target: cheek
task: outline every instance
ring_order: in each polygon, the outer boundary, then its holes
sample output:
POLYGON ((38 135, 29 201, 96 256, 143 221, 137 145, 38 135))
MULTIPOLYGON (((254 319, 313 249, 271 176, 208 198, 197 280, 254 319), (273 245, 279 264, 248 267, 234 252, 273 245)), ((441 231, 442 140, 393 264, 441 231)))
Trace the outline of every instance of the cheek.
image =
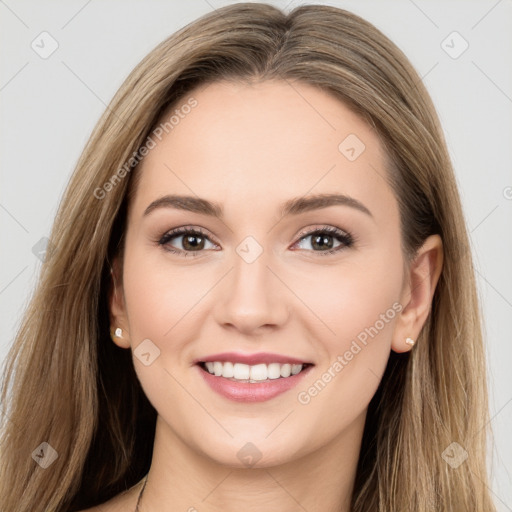
POLYGON ((195 266, 194 268, 171 263, 154 249, 147 251, 134 249, 130 250, 125 262, 124 287, 130 326, 130 333, 136 337, 149 338, 153 337, 162 342, 170 338, 174 328, 186 317, 187 321, 194 315, 194 307, 213 285, 213 277, 206 267, 195 266))
MULTIPOLYGON (((159 414, 179 411, 183 411, 180 417, 184 415, 183 407, 194 408, 194 404, 183 385, 182 366, 187 364, 185 349, 191 338, 196 336, 194 318, 195 307, 211 286, 212 276, 208 277, 204 272, 197 272, 171 263, 154 249, 145 249, 134 244, 125 254, 123 282, 135 371, 147 397, 159 414), (142 341, 148 339, 157 346, 157 355, 147 366, 137 355, 137 347, 142 341)), ((169 421, 176 422, 176 416, 169 415, 169 421)))
POLYGON ((326 435, 332 435, 340 425, 348 423, 365 410, 378 387, 389 357, 394 325, 402 306, 398 301, 402 284, 402 258, 398 253, 388 258, 376 257, 370 258, 362 264, 341 266, 315 273, 315 277, 303 282, 301 294, 308 297, 308 305, 322 321, 324 327, 315 329, 317 352, 323 354, 321 365, 316 370, 301 386, 296 395, 297 402, 311 418, 317 418, 317 428, 326 435))
MULTIPOLYGON (((389 355, 391 336, 396 310, 391 307, 400 295, 402 261, 398 252, 383 258, 383 249, 350 256, 333 265, 294 262, 274 269, 294 293, 284 286, 276 289, 290 306, 292 329, 300 325, 301 334, 312 343, 312 353, 318 354, 319 365, 312 376, 293 392, 294 422, 286 423, 274 432, 271 439, 266 440, 267 432, 276 425, 274 416, 250 422, 244 417, 223 419, 223 423, 242 436, 246 436, 249 427, 262 446, 271 443, 273 454, 293 448, 295 456, 308 453, 346 429, 363 413, 377 388, 389 355), (290 448, 290 439, 296 439, 295 445, 290 448)), ((210 438, 204 436, 204 412, 186 390, 191 388, 182 369, 187 357, 187 345, 199 338, 204 321, 211 312, 214 296, 220 289, 214 287, 227 269, 223 266, 214 268, 211 263, 175 264, 153 250, 141 249, 134 245, 126 253, 123 276, 130 332, 134 349, 143 339, 150 338, 161 348, 160 357, 147 367, 136 362, 135 369, 146 395, 160 415, 185 439, 189 439, 207 452, 214 450, 210 441, 224 435, 212 421, 210 438)), ((217 441, 219 457, 227 458, 225 447, 217 441)))
POLYGON ((321 339, 323 348, 327 350, 331 356, 347 349, 350 341, 359 337, 364 340, 364 333, 376 324, 381 339, 389 335, 397 312, 393 305, 399 298, 402 285, 402 262, 400 254, 384 258, 376 252, 364 257, 350 257, 336 265, 319 267, 315 272, 300 270, 291 278, 294 290, 311 312, 306 318, 310 318, 311 322, 320 323, 316 329, 316 337, 321 339))

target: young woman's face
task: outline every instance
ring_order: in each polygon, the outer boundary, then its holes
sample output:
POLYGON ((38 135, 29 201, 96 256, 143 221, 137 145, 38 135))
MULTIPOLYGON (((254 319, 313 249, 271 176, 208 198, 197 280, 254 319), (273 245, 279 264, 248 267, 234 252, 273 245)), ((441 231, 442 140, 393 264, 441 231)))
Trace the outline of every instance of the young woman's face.
POLYGON ((156 144, 143 160, 141 178, 129 210, 121 291, 122 305, 113 307, 117 325, 121 325, 134 353, 134 364, 145 393, 158 412, 165 437, 213 460, 234 466, 254 465, 261 467, 287 462, 321 449, 343 446, 358 451, 367 407, 378 386, 392 348, 407 350, 396 330, 409 292, 401 247, 398 204, 386 180, 384 152, 375 133, 337 99, 309 85, 277 81, 252 86, 218 82, 194 91, 179 104, 172 123, 152 137, 156 144), (211 376, 205 362, 217 373, 211 376))

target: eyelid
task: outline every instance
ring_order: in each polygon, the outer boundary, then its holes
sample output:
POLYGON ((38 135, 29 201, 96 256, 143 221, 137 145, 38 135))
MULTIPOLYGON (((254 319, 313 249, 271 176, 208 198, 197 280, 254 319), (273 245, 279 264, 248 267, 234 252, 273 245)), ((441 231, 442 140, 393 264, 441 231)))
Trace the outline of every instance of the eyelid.
POLYGON ((291 246, 293 247, 309 236, 319 233, 327 233, 334 238, 338 238, 341 243, 338 247, 323 251, 316 251, 306 250, 307 253, 313 253, 317 255, 331 255, 341 251, 354 245, 356 239, 350 232, 330 225, 324 225, 313 228, 308 228, 297 235, 299 239, 291 246))
MULTIPOLYGON (((335 248, 323 251, 314 251, 306 250, 306 252, 313 253, 320 255, 326 255, 333 254, 353 245, 355 239, 351 233, 340 228, 330 225, 324 225, 311 228, 306 228, 296 235, 297 240, 290 246, 293 247, 302 241, 303 239, 316 233, 327 233, 332 237, 346 240, 341 240, 342 245, 335 248)), ((168 230, 164 234, 157 238, 157 242, 164 250, 184 256, 190 255, 198 256, 206 250, 194 251, 187 251, 170 246, 166 247, 170 240, 190 233, 200 235, 215 245, 220 246, 220 244, 209 234, 203 228, 191 225, 186 225, 168 230)))
POLYGON ((307 228, 299 233, 297 236, 299 239, 298 241, 307 236, 313 234, 320 232, 327 232, 331 234, 336 234, 340 236, 342 235, 348 238, 352 239, 352 235, 348 232, 340 228, 335 227, 330 225, 325 225, 312 228, 307 228))
POLYGON ((187 225, 174 228, 167 231, 158 238, 159 241, 165 237, 169 238, 182 236, 188 233, 199 234, 210 241, 216 245, 221 245, 214 239, 216 238, 211 235, 203 228, 191 225, 187 225))
POLYGON ((186 225, 175 228, 169 230, 157 237, 155 241, 159 247, 163 250, 181 257, 197 257, 202 255, 201 253, 207 252, 205 250, 195 251, 188 251, 174 247, 170 243, 171 239, 182 237, 188 234, 192 234, 199 235, 207 240, 211 243, 218 246, 219 244, 211 239, 215 237, 211 237, 203 228, 190 225, 186 225))

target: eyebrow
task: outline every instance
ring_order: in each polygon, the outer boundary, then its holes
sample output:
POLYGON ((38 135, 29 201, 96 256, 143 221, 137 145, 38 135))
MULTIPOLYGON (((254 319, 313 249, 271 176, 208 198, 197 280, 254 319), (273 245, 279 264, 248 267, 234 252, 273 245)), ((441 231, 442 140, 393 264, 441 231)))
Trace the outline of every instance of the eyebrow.
MULTIPOLYGON (((303 196, 291 199, 281 205, 281 216, 284 217, 288 215, 298 215, 305 212, 337 205, 341 205, 350 207, 362 212, 371 217, 373 216, 369 209, 362 203, 354 198, 343 194, 318 194, 316 195, 303 196)), ((223 210, 221 204, 197 197, 178 195, 165 195, 152 202, 144 211, 143 216, 147 216, 153 211, 160 208, 171 208, 193 212, 223 219, 223 210)))

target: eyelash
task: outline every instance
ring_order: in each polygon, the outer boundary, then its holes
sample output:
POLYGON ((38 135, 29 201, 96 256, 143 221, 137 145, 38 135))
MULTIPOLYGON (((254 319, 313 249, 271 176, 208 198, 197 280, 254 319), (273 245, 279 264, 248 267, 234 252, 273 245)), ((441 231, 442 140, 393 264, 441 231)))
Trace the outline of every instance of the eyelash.
MULTIPOLYGON (((300 234, 297 243, 301 242, 305 238, 312 235, 317 235, 326 233, 338 239, 343 244, 335 248, 324 251, 311 251, 323 256, 333 254, 345 248, 351 247, 354 242, 353 236, 347 232, 332 226, 324 226, 300 234)), ((173 247, 167 244, 174 238, 184 235, 200 236, 207 239, 213 243, 205 232, 201 228, 181 227, 167 232, 158 240, 158 244, 163 247, 166 251, 186 257, 190 254, 193 258, 203 251, 184 251, 173 247)))

